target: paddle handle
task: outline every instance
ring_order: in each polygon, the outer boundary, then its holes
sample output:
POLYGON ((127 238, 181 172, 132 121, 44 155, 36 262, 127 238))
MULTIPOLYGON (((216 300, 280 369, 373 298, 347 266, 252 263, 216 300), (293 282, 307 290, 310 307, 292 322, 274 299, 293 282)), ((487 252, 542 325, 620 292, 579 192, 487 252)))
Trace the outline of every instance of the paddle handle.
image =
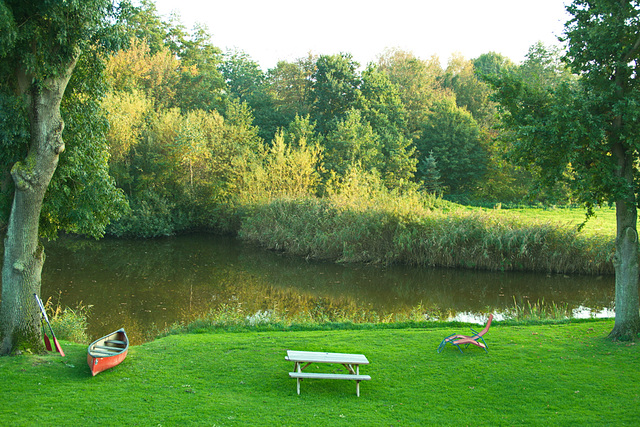
POLYGON ((35 292, 34 295, 34 296, 39 306, 40 310, 44 317, 44 318, 48 325, 49 324, 48 315, 47 317, 46 311, 43 304, 41 300, 35 292))
MULTIPOLYGON (((41 300, 35 292, 34 296, 44 317, 46 322, 49 327, 51 334, 52 332, 52 337, 54 341, 54 345, 56 349, 61 355, 63 358, 65 355, 61 347, 56 338, 52 328, 51 326, 43 304, 41 300)), ((46 333, 45 336, 46 338, 46 333)))

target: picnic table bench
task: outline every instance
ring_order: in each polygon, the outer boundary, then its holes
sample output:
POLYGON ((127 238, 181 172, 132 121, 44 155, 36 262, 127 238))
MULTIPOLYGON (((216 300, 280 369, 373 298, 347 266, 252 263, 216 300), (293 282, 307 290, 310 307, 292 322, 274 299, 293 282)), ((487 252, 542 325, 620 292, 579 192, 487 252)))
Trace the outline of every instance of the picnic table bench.
POLYGON ((358 398, 360 394, 359 382, 372 379, 369 375, 360 375, 359 370, 359 366, 369 364, 369 362, 365 356, 360 354, 331 353, 287 350, 287 354, 285 360, 294 362, 294 372, 290 372, 289 377, 297 379, 297 393, 300 394, 300 382, 304 379, 335 379, 356 380, 356 391, 358 398), (314 363, 320 363, 339 364, 344 366, 348 373, 343 374, 314 372, 302 372, 305 368, 314 363))

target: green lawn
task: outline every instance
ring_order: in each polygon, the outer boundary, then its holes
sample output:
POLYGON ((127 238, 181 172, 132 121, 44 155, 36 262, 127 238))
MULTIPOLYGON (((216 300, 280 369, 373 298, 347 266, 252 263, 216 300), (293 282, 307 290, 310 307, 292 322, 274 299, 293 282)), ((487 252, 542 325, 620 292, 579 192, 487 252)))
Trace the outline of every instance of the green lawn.
MULTIPOLYGON (((516 209, 507 209, 497 210, 497 212, 506 215, 516 214, 523 217, 539 221, 557 223, 574 227, 584 223, 586 211, 584 209, 576 208, 518 208, 516 209)), ((587 235, 598 235, 615 237, 616 231, 616 217, 615 208, 599 208, 595 210, 596 215, 588 220, 583 230, 587 235)))
POLYGON ((450 346, 439 355, 435 350, 441 339, 452 332, 468 332, 467 326, 429 325, 423 328, 316 331, 232 332, 174 335, 131 348, 128 358, 119 366, 92 378, 86 363, 86 346, 62 342, 66 355, 0 357, 1 399, 0 416, 3 425, 164 425, 313 426, 534 425, 637 425, 640 402, 640 350, 636 344, 610 342, 604 338, 613 325, 612 320, 513 327, 495 322, 486 336, 490 353, 472 347, 462 354, 450 346), (287 376, 294 364, 284 361, 286 349, 364 353, 372 363, 360 369, 373 380, 361 383, 361 398, 357 398, 353 381, 304 380, 300 397, 296 393, 295 381, 287 376))

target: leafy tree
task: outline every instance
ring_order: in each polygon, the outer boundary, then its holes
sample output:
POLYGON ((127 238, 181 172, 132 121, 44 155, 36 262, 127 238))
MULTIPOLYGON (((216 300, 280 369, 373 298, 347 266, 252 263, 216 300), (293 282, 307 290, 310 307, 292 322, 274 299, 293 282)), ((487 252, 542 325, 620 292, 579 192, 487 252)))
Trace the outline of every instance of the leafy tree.
POLYGON ((327 55, 320 56, 316 62, 316 69, 312 77, 313 82, 312 86, 314 99, 312 110, 312 118, 316 123, 316 129, 323 135, 335 128, 337 123, 345 118, 350 110, 355 107, 360 94, 359 90, 360 80, 357 71, 359 64, 353 60, 351 55, 347 54, 327 56, 327 55))
POLYGON ((267 90, 266 77, 260 66, 245 53, 240 51, 234 51, 227 54, 224 61, 220 66, 221 72, 225 79, 228 91, 231 98, 247 104, 252 109, 253 123, 258 128, 259 136, 264 140, 268 141, 272 139, 278 129, 287 124, 281 113, 275 107, 275 101, 267 90))
MULTIPOLYGON (((561 184, 545 186, 531 184, 536 182, 533 175, 539 175, 539 167, 520 164, 510 155, 517 143, 517 136, 508 128, 499 129, 498 125, 491 128, 483 128, 481 133, 490 154, 485 177, 474 195, 484 200, 497 200, 504 202, 534 201, 557 204, 571 203, 572 199, 567 187, 561 184)), ((546 94, 563 83, 573 79, 567 67, 561 60, 561 54, 557 47, 548 47, 541 43, 537 43, 530 48, 525 60, 521 65, 516 66, 507 62, 500 56, 496 58, 491 54, 485 55, 484 67, 489 69, 478 73, 480 79, 489 83, 500 80, 502 76, 509 76, 513 79, 526 82, 530 106, 543 105, 546 94), (487 61, 487 57, 494 59, 487 61)), ((529 109, 531 114, 539 110, 529 109)), ((547 114, 540 108, 541 114, 547 114)), ((501 99, 499 94, 495 99, 501 99)))
POLYGON ((512 70, 515 66, 510 59, 500 54, 494 52, 490 52, 481 55, 473 61, 474 70, 479 79, 483 79, 488 76, 495 76, 512 70))
POLYGON ((211 43, 211 38, 205 26, 196 26, 192 34, 183 38, 181 48, 178 54, 182 67, 178 92, 177 106, 185 110, 193 110, 197 109, 209 111, 215 110, 223 111, 226 100, 224 93, 226 86, 222 74, 218 69, 223 60, 221 51, 211 43))
POLYGON ((575 0, 567 9, 573 18, 565 24, 566 63, 579 77, 578 81, 569 79, 550 86, 540 85, 512 74, 503 77, 497 81, 499 99, 505 113, 504 122, 516 135, 516 153, 522 164, 532 164, 538 168, 540 181, 548 185, 563 181, 572 188, 577 199, 586 204, 590 216, 593 205, 612 202, 616 205, 617 226, 616 249, 613 261, 616 275, 615 325, 609 336, 615 339, 635 339, 640 331, 638 283, 638 239, 637 228, 638 160, 640 127, 640 68, 640 2, 611 0, 575 0))
POLYGON ((371 65, 364 72, 361 79, 362 83, 360 89, 361 95, 359 105, 364 120, 370 124, 374 132, 380 137, 382 154, 385 159, 379 170, 386 185, 390 188, 400 186, 413 178, 415 171, 417 160, 413 157, 414 151, 407 126, 406 111, 399 94, 400 90, 390 79, 388 75, 382 72, 375 66, 371 65))
POLYGON ((421 137, 415 142, 420 162, 431 154, 437 160, 442 177, 443 185, 447 187, 449 192, 456 193, 472 190, 485 173, 487 161, 487 152, 480 142, 478 125, 469 112, 456 106, 454 99, 448 98, 435 103, 430 110, 428 120, 424 122, 421 137))
POLYGON ((400 98, 406 112, 406 126, 409 137, 414 139, 419 137, 423 124, 427 119, 428 112, 432 104, 439 99, 450 96, 442 86, 441 79, 443 72, 437 57, 433 57, 428 60, 421 60, 410 53, 398 50, 392 50, 387 52, 378 60, 378 69, 388 75, 391 82, 398 88, 400 98))
MULTIPOLYGON (((112 28, 119 9, 109 0, 95 0, 63 2, 12 0, 0 1, 0 76, 4 100, 13 97, 14 115, 26 113, 29 125, 27 138, 23 131, 7 133, 19 137, 16 148, 13 141, 2 141, 26 157, 11 167, 11 175, 14 185, 14 196, 5 239, 2 275, 2 305, 1 310, 2 342, 0 354, 23 348, 42 349, 41 330, 33 294, 40 293, 41 274, 44 261, 44 250, 39 242, 41 214, 44 198, 65 147, 63 138, 64 122, 60 111, 63 97, 81 54, 94 53, 105 47, 112 47, 113 36, 119 33, 112 28)), ((65 192, 71 189, 63 186, 53 190, 65 192)), ((68 176, 80 174, 82 170, 76 170, 68 176)), ((100 227, 94 227, 95 234, 99 234, 100 227)), ((72 180, 66 180, 68 186, 72 180)))
POLYGON ((325 150, 325 167, 328 171, 332 171, 340 177, 344 177, 350 169, 356 167, 365 171, 380 170, 383 165, 384 159, 380 138, 373 130, 370 124, 363 119, 359 110, 350 109, 345 118, 337 122, 335 129, 328 134, 324 142, 325 150))
POLYGON ((139 7, 132 10, 126 18, 124 28, 125 36, 128 40, 135 37, 138 41, 143 42, 149 46, 150 52, 153 55, 167 47, 166 41, 171 31, 171 24, 162 20, 158 14, 157 9, 153 0, 141 0, 139 7))
POLYGON ((453 56, 449 61, 448 66, 443 77, 443 87, 449 88, 455 93, 456 103, 459 107, 467 109, 472 115, 476 121, 486 127, 492 127, 496 113, 495 105, 490 99, 491 89, 489 85, 478 78, 473 61, 465 59, 458 54, 453 56))
POLYGON ((60 229, 70 233, 92 236, 97 238, 103 236, 109 223, 127 210, 126 200, 122 191, 116 188, 116 184, 110 173, 109 162, 108 121, 99 98, 104 91, 105 84, 102 74, 96 70, 95 58, 85 55, 80 57, 66 90, 66 94, 61 103, 61 112, 65 120, 65 155, 60 157, 58 166, 47 190, 41 215, 39 230, 42 236, 55 239, 60 229))
POLYGON ((180 62, 170 50, 165 47, 152 55, 148 45, 133 38, 128 49, 119 51, 108 59, 106 69, 108 80, 112 88, 122 91, 131 93, 135 91, 140 91, 145 94, 146 98, 153 101, 153 105, 155 109, 176 107, 177 103, 177 90, 180 80, 180 62))
POLYGON ((297 114, 293 121, 289 124, 285 133, 285 141, 287 144, 294 145, 300 141, 305 141, 308 146, 320 144, 321 138, 315 130, 315 124, 311 122, 309 115, 302 117, 297 114))
POLYGON ((283 116, 284 120, 291 122, 296 115, 303 117, 309 115, 311 111, 312 96, 311 79, 315 69, 315 63, 317 59, 310 55, 306 58, 291 62, 279 61, 275 68, 269 70, 266 77, 267 89, 274 102, 274 106, 283 116))
POLYGON ((559 46, 546 46, 542 42, 538 42, 529 48, 529 50, 522 65, 516 68, 514 67, 509 70, 512 72, 517 72, 526 81, 528 86, 533 87, 544 87, 548 89, 554 89, 561 84, 576 78, 563 60, 563 53, 559 46))
MULTIPOLYGON (((117 75, 123 78, 140 72, 140 68, 147 73, 151 71, 151 58, 157 67, 159 58, 179 60, 179 63, 174 62, 175 69, 172 70, 177 79, 171 82, 165 80, 162 84, 166 90, 170 88, 176 94, 166 106, 171 107, 177 106, 183 109, 223 110, 225 99, 222 92, 225 87, 224 79, 218 69, 222 59, 221 51, 211 43, 211 37, 205 26, 197 24, 190 34, 175 16, 171 16, 167 22, 159 16, 154 3, 149 0, 142 0, 141 6, 128 15, 125 24, 125 32, 129 39, 134 39, 133 45, 124 57, 130 56, 123 65, 130 65, 132 69, 124 68, 117 69, 117 75), (134 53, 138 57, 130 57, 134 53)), ((116 90, 131 90, 131 88, 115 84, 116 90)))
POLYGON ((264 203, 269 202, 276 198, 306 196, 315 194, 319 180, 318 170, 322 151, 318 144, 308 145, 304 137, 298 139, 293 135, 285 135, 289 132, 279 131, 270 145, 260 150, 258 160, 246 175, 242 187, 236 196, 239 202, 248 205, 258 202, 264 203))
POLYGON ((152 103, 144 94, 136 90, 130 92, 120 91, 112 91, 106 94, 102 102, 102 107, 107 116, 109 122, 108 139, 111 164, 118 164, 127 161, 129 151, 139 143, 147 123, 146 121, 148 116, 152 110, 152 103))

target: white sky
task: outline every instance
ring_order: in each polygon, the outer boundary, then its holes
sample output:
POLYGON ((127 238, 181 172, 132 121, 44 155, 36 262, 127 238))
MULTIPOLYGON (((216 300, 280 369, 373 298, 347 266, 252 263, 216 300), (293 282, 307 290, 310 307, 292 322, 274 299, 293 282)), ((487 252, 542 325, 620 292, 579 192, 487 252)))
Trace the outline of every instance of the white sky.
POLYGON ((564 6, 568 0, 316 0, 156 0, 157 11, 165 18, 175 11, 190 31, 195 23, 205 24, 212 36, 213 44, 224 51, 236 48, 245 52, 265 70, 274 67, 279 59, 290 61, 312 54, 350 53, 362 66, 374 60, 387 48, 401 48, 425 60, 436 54, 444 66, 453 53, 459 52, 468 60, 491 51, 503 54, 516 62, 522 61, 530 46, 539 41, 549 44, 557 44, 557 36, 562 34, 564 24, 568 18, 564 6))

